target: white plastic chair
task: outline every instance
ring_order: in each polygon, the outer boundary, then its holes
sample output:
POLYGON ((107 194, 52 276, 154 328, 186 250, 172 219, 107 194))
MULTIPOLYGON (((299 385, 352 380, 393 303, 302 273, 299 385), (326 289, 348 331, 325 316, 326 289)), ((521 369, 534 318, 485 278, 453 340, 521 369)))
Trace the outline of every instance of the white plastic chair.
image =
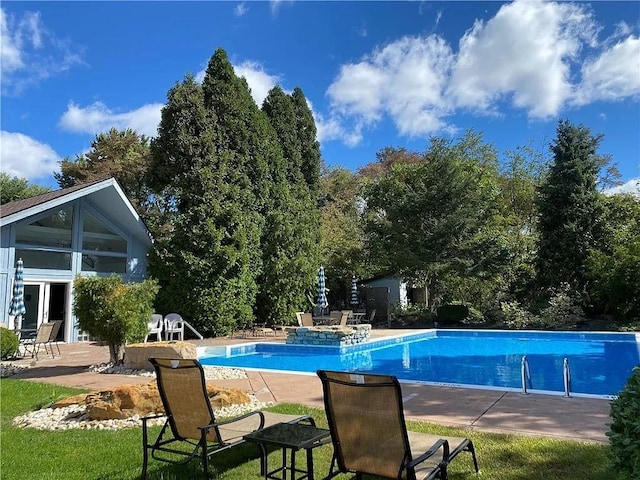
POLYGON ((160 314, 152 314, 151 318, 148 322, 148 331, 144 339, 144 343, 146 343, 149 336, 155 334, 157 337, 157 341, 162 341, 162 336, 161 336, 163 328, 163 316, 160 314))
POLYGON ((180 314, 174 313, 170 313, 164 317, 164 326, 166 338, 167 341, 173 340, 174 334, 178 334, 178 338, 180 341, 184 340, 184 321, 180 314))

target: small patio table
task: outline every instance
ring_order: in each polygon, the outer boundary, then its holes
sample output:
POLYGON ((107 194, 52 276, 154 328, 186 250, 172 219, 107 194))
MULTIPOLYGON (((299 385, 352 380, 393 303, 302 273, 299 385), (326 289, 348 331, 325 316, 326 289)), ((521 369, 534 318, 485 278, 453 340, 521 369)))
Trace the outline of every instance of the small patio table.
POLYGON ((265 446, 275 446, 282 449, 282 465, 273 470, 269 471, 266 457, 264 466, 265 472, 265 479, 286 480, 288 470, 290 474, 290 480, 314 479, 312 449, 330 442, 330 431, 310 425, 297 423, 279 423, 243 436, 246 441, 261 444, 265 446), (295 454, 300 449, 306 450, 306 470, 296 467, 295 454), (291 450, 289 466, 287 462, 287 450, 291 450), (298 478, 295 474, 301 474, 298 478))

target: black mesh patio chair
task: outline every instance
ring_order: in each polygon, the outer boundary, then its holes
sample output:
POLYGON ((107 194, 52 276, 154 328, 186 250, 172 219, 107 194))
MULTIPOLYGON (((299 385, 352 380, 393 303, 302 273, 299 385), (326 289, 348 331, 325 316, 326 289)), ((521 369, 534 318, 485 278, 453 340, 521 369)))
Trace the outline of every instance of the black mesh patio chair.
POLYGON ((447 437, 407 431, 403 409, 401 388, 397 378, 392 376, 318 370, 323 387, 325 410, 331 434, 334 452, 327 480, 341 473, 356 473, 356 479, 361 479, 363 474, 375 475, 390 479, 414 480, 419 479, 447 479, 447 464, 461 452, 466 451, 471 453, 476 473, 479 471, 473 443, 467 438, 447 437))
MULTIPOLYGON (((185 464, 198 457, 202 460, 204 478, 209 478, 209 470, 210 456, 229 449, 245 442, 243 435, 280 422, 296 423, 305 421, 313 425, 315 421, 308 415, 298 416, 256 411, 231 419, 220 421, 216 419, 208 397, 204 372, 199 362, 194 359, 175 359, 149 358, 150 363, 155 367, 158 388, 164 409, 165 415, 151 415, 143 418, 142 440, 143 444, 143 456, 142 479, 146 479, 149 456, 157 460, 173 464, 185 464), (166 415, 166 420, 155 441, 149 441, 148 420, 166 415)), ((261 444, 261 474, 266 470, 266 449, 261 444)))

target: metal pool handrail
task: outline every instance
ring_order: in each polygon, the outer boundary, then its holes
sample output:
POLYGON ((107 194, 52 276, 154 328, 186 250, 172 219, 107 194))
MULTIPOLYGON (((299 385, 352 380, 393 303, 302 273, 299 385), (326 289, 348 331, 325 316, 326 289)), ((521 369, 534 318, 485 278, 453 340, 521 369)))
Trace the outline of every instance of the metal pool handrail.
POLYGON ((563 371, 564 393, 564 397, 570 397, 570 371, 569 362, 568 358, 565 357, 563 360, 563 371))
POLYGON ((522 388, 521 395, 528 395, 527 388, 527 379, 530 383, 530 374, 529 367, 526 354, 521 359, 521 376, 522 388))

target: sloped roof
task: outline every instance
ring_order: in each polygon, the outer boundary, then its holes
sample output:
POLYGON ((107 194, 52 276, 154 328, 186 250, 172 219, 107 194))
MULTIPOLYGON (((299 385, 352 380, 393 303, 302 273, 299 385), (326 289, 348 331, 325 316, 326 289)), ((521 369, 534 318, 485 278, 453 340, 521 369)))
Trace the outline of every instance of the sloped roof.
POLYGON ((98 207, 120 223, 138 237, 149 243, 151 242, 151 236, 146 226, 117 182, 113 177, 78 185, 7 203, 0 206, 0 226, 8 225, 53 208, 59 207, 82 197, 86 197, 94 206, 98 207))
POLYGON ((9 202, 0 206, 0 218, 3 218, 42 204, 65 196, 94 184, 104 181, 104 179, 88 183, 75 185, 75 186, 63 189, 53 191, 42 194, 36 196, 9 202))

